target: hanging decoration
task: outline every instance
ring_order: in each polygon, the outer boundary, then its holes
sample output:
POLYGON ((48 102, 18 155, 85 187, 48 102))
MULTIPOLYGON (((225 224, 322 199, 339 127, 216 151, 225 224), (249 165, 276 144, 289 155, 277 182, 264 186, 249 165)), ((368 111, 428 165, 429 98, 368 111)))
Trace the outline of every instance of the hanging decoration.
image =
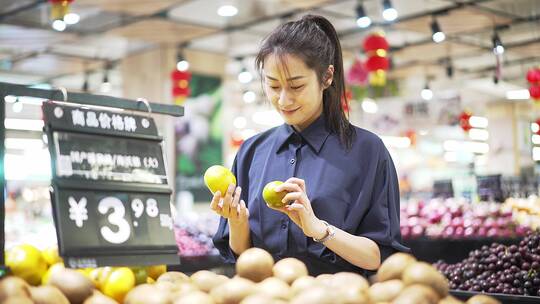
POLYGON ((350 103, 353 97, 352 91, 348 89, 346 89, 345 94, 342 98, 341 101, 341 105, 345 113, 349 113, 350 111, 350 103))
POLYGON ((371 34, 366 37, 363 43, 363 47, 367 57, 365 65, 366 68, 369 73, 369 82, 372 86, 381 87, 386 85, 386 72, 389 68, 390 64, 389 60, 387 56, 389 45, 382 31, 377 33, 371 34))
POLYGON ((413 129, 407 129, 409 130, 405 131, 404 136, 407 137, 410 141, 411 146, 416 146, 417 140, 417 134, 415 130, 413 129))
POLYGON ((536 119, 535 123, 539 126, 533 133, 537 135, 540 135, 540 118, 536 119))
POLYGON ((468 111, 464 111, 460 114, 459 119, 459 123, 461 128, 466 132, 473 128, 472 127, 470 123, 470 118, 472 117, 472 113, 468 111))
POLYGON ((189 81, 191 80, 191 71, 180 71, 176 69, 171 73, 172 87, 172 95, 174 99, 175 104, 182 105, 190 94, 191 92, 189 85, 189 81))
POLYGON ((48 0, 51 5, 51 18, 53 21, 56 20, 63 20, 65 15, 69 13, 69 9, 70 5, 74 0, 48 0))
POLYGON ((540 102, 540 67, 534 67, 536 68, 531 68, 527 73, 526 78, 530 85, 529 90, 530 98, 534 100, 536 102, 540 102))

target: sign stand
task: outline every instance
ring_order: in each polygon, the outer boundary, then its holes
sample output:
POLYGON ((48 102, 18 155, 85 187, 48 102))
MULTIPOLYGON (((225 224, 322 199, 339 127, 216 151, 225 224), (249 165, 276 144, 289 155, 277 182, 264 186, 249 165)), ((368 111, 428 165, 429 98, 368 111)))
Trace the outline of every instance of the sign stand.
MULTIPOLYGON (((64 90, 45 90, 0 82, 0 121, 5 119, 5 96, 11 95, 41 98, 77 104, 146 112, 146 116, 70 105, 63 103, 43 102, 43 112, 53 172, 51 197, 60 253, 64 256, 67 267, 93 267, 105 265, 128 265, 179 264, 179 259, 172 229, 173 221, 169 206, 171 190, 167 180, 165 159, 155 123, 149 114, 183 115, 183 107, 171 105, 153 104, 141 99, 137 101, 112 97, 80 93, 68 93, 64 90)), ((4 245, 5 196, 0 197, 0 276, 5 268, 4 245)), ((5 129, 4 125, 0 123, 0 168, 3 168, 5 129)), ((5 188, 4 170, 0 170, 0 187, 5 188)))

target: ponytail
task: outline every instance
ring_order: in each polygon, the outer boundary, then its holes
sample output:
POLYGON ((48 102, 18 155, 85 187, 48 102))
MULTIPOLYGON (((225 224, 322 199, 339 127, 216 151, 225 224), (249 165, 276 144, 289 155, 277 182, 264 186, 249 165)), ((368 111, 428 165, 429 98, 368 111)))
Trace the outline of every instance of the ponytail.
POLYGON ((334 27, 329 20, 321 16, 315 15, 307 15, 302 18, 313 22, 325 33, 333 47, 333 56, 331 56, 331 64, 334 67, 333 80, 331 84, 323 93, 323 104, 326 122, 330 129, 337 130, 340 137, 340 141, 349 149, 352 144, 352 138, 354 130, 348 119, 348 113, 345 113, 342 102, 348 106, 349 102, 346 97, 345 90, 346 92, 345 84, 341 46, 338 35, 334 27))

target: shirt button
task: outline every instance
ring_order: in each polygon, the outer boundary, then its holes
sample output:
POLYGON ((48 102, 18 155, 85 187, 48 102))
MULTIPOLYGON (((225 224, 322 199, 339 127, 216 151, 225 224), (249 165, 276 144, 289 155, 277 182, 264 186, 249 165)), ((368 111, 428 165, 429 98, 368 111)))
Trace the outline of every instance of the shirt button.
POLYGON ((294 158, 290 160, 290 164, 294 164, 296 160, 294 158))

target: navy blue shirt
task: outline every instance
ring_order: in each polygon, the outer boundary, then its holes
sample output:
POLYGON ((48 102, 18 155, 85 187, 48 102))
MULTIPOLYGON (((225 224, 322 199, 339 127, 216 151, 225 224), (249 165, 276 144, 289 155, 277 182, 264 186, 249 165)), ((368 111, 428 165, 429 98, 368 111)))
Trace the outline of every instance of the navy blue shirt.
MULTIPOLYGON (((237 153, 232 170, 237 179, 237 183, 242 189, 241 197, 246 203, 250 212, 249 223, 252 246, 262 248, 270 252, 276 260, 288 257, 295 257, 305 262, 311 275, 349 271, 365 274, 364 270, 351 264, 321 244, 305 236, 301 229, 284 214, 267 207, 262 197, 262 190, 268 182, 276 180, 285 181, 291 177, 297 177, 305 180, 307 196, 310 200, 314 213, 317 217, 351 234, 369 238, 379 245, 382 260, 397 251, 409 251, 401 242, 399 219, 399 189, 396 171, 389 153, 380 138, 367 130, 355 127, 355 136, 350 150, 345 149, 336 133, 331 133, 325 128, 324 115, 322 115, 302 132, 296 132, 291 126, 284 124, 252 137, 245 141, 237 153)), ((215 245, 226 262, 234 264, 236 257, 229 246, 229 230, 226 218, 221 218, 218 229, 213 239, 215 245)))

